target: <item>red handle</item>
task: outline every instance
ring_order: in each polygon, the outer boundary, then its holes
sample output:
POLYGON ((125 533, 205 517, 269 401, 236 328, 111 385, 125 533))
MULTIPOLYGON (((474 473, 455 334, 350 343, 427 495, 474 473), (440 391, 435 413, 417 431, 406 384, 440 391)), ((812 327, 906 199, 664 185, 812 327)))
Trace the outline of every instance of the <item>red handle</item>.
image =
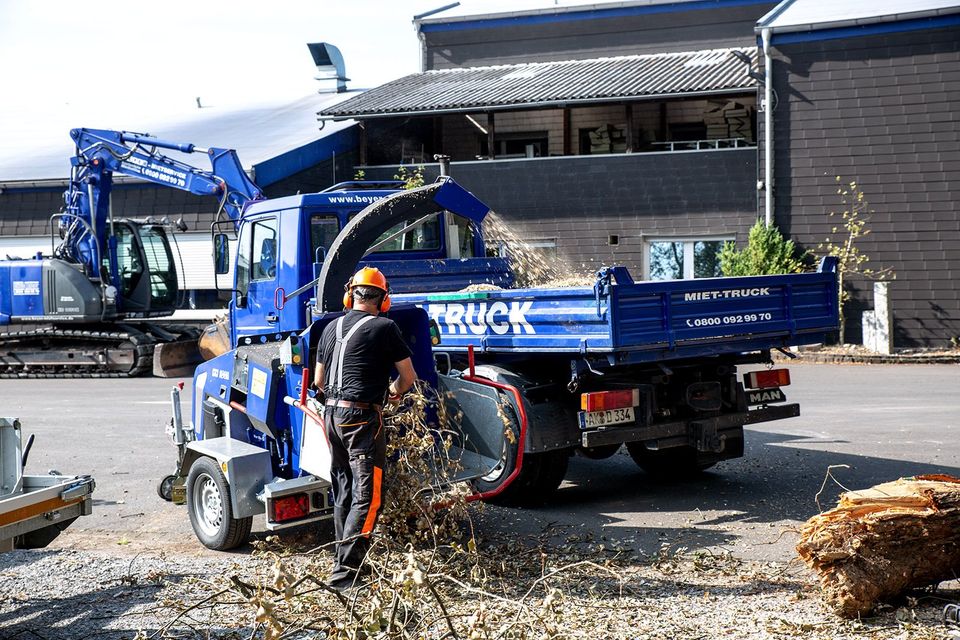
POLYGON ((299 401, 301 405, 306 405, 307 393, 310 382, 310 369, 304 366, 302 374, 301 388, 299 401))

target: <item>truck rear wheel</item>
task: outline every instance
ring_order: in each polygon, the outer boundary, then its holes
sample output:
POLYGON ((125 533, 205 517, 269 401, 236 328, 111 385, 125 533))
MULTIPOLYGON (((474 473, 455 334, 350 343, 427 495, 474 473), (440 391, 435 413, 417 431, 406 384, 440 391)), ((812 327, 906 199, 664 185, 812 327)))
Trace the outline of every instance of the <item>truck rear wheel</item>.
POLYGON ((191 466, 187 481, 187 506, 192 527, 197 537, 203 545, 211 549, 221 551, 234 548, 246 542, 252 528, 252 517, 238 518, 233 517, 228 483, 218 464, 209 457, 201 457, 191 466))
POLYGON ((646 448, 642 442, 629 442, 627 446, 628 452, 636 464, 648 474, 659 479, 680 479, 693 477, 705 470, 715 465, 718 460, 714 457, 700 456, 694 448, 686 446, 659 450, 653 450, 646 448))

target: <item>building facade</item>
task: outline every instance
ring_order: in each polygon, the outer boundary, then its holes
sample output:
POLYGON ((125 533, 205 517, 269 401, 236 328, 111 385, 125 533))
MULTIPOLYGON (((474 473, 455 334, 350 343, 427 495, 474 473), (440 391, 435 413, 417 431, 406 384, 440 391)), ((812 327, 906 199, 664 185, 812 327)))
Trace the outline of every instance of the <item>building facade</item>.
POLYGON ((570 273, 587 274, 604 264, 624 264, 638 277, 659 279, 719 275, 716 254, 725 241, 744 241, 757 215, 757 104, 755 26, 756 20, 776 4, 771 2, 723 0, 707 2, 634 2, 546 5, 540 9, 478 14, 456 7, 417 20, 425 71, 377 88, 320 113, 321 119, 355 118, 363 130, 360 154, 367 177, 388 178, 396 174, 399 165, 424 165, 430 175, 434 153, 452 157, 452 175, 494 208, 519 237, 555 254, 570 273))
MULTIPOLYGON (((775 105, 773 112, 774 217, 781 228, 805 248, 815 249, 829 238, 837 245, 847 240, 842 213, 856 210, 869 233, 855 240, 860 252, 870 260, 862 266, 889 280, 889 296, 896 347, 950 347, 960 336, 960 90, 960 3, 924 0, 898 4, 850 1, 839 12, 825 9, 820 2, 787 1, 758 23, 757 32, 768 29, 775 105)), ((860 313, 872 307, 873 278, 854 275, 851 279, 847 341, 860 342, 860 313)))
POLYGON ((454 175, 494 207, 522 239, 553 250, 575 271, 616 261, 646 279, 715 276, 716 251, 724 241, 744 242, 750 225, 766 215, 800 246, 818 256, 848 240, 842 212, 856 209, 866 225, 855 244, 874 273, 848 275, 847 341, 860 342, 861 314, 872 307, 872 280, 881 275, 889 280, 895 347, 948 347, 960 340, 960 216, 958 206, 960 68, 958 62, 960 4, 955 0, 856 0, 830 4, 812 0, 689 2, 562 3, 530 9, 477 14, 459 6, 416 20, 422 43, 424 72, 380 87, 320 115, 332 119, 355 116, 363 129, 360 159, 369 176, 393 177, 399 165, 429 164, 434 153, 452 156, 454 175), (618 85, 617 66, 631 59, 662 60, 688 56, 682 68, 660 73, 649 67, 641 76, 650 83, 640 90, 638 77, 618 85), (741 82, 718 88, 685 74, 705 59, 741 60, 741 67, 717 66, 710 78, 726 72, 741 82), (767 170, 764 120, 772 121, 770 174, 767 170), (558 73, 559 66, 585 64, 574 81, 558 73), (770 109, 764 101, 767 76, 770 80, 770 109))

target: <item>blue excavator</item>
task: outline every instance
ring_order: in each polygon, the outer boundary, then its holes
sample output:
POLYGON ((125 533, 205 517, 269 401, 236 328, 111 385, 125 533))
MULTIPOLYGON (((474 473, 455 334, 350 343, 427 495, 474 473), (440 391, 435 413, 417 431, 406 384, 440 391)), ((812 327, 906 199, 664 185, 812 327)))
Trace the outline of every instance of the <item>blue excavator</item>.
POLYGON ((175 143, 132 132, 77 128, 69 132, 76 146, 62 211, 51 216, 51 233, 60 237, 51 255, 0 261, 0 327, 6 326, 7 331, 0 334, 0 377, 60 377, 67 376, 118 377, 134 376, 151 371, 155 345, 175 341, 196 342, 197 331, 160 325, 150 319, 171 314, 177 307, 180 291, 171 239, 172 224, 167 220, 121 218, 113 215, 110 196, 116 174, 219 199, 219 216, 236 221, 246 203, 262 199, 262 191, 245 173, 234 150, 175 143), (212 169, 205 171, 160 153, 159 149, 208 154, 212 169))

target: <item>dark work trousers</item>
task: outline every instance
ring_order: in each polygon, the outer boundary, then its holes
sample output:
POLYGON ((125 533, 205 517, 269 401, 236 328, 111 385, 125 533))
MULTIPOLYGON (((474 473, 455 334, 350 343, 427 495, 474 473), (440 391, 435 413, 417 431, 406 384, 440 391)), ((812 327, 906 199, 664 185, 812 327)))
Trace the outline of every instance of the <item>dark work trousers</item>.
POLYGON ((382 505, 383 473, 386 455, 386 442, 380 410, 336 407, 325 407, 324 421, 332 451, 331 475, 334 504, 334 523, 337 542, 332 580, 355 577, 369 548, 369 540, 382 505))

